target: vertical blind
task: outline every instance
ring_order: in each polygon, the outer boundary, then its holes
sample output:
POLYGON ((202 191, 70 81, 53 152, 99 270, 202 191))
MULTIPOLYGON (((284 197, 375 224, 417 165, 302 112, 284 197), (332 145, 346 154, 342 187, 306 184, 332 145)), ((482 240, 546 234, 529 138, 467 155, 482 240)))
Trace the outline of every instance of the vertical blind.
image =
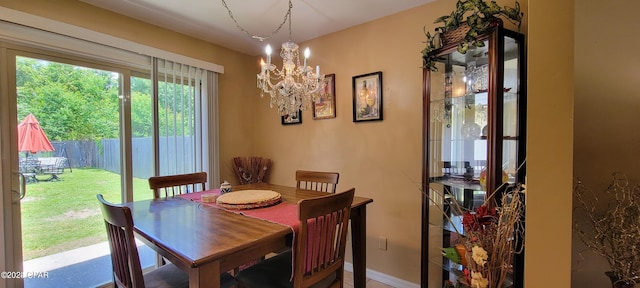
POLYGON ((156 68, 156 90, 157 104, 156 114, 157 124, 157 138, 158 175, 167 175, 189 173, 200 171, 207 171, 209 175, 209 182, 211 187, 218 186, 212 183, 220 182, 217 169, 218 155, 217 142, 217 123, 210 123, 211 116, 217 115, 217 95, 216 91, 217 79, 216 73, 195 67, 167 60, 155 58, 156 68))

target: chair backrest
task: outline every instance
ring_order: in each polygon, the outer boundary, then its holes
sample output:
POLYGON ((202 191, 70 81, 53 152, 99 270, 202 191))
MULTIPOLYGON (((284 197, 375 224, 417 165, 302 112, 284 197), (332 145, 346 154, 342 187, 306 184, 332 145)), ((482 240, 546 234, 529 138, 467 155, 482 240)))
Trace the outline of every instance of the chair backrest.
POLYGON ((309 171, 297 170, 296 173, 297 189, 303 189, 320 191, 324 192, 335 193, 339 178, 339 173, 335 172, 325 172, 309 171))
POLYGON ((100 193, 97 197, 101 204, 101 209, 107 232, 110 247, 114 282, 117 287, 144 287, 144 280, 139 258, 138 252, 134 238, 133 227, 133 222, 131 212, 128 207, 115 205, 106 201, 100 193))
POLYGON ((294 287, 309 287, 328 278, 335 272, 333 283, 341 287, 344 280, 344 258, 350 213, 355 191, 355 187, 345 192, 332 194, 321 197, 298 201, 299 209, 300 230, 296 238, 294 272, 294 287))
POLYGON ((150 177, 148 181, 150 187, 153 191, 154 195, 154 199, 160 198, 162 193, 162 197, 166 197, 189 193, 200 191, 204 191, 207 180, 207 172, 199 172, 195 173, 163 176, 156 176, 150 177))

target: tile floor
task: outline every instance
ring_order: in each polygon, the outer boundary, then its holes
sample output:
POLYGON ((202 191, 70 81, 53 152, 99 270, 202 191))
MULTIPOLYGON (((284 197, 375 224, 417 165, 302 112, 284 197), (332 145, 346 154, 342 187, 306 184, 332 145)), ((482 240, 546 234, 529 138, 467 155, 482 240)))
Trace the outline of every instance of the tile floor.
MULTIPOLYGON (((102 243, 69 251, 62 253, 28 261, 26 261, 24 267, 25 271, 49 271, 49 278, 45 279, 26 279, 25 284, 25 288, 70 287, 80 287, 94 286, 99 283, 103 283, 111 280, 110 263, 108 246, 107 242, 102 243), (89 283, 95 283, 91 285, 89 283)), ((145 259, 143 266, 153 265, 155 258, 155 253, 149 248, 138 242, 140 255, 145 259)), ((374 280, 367 279, 366 288, 397 288, 374 280)), ((345 288, 353 288, 353 273, 345 271, 345 288)))

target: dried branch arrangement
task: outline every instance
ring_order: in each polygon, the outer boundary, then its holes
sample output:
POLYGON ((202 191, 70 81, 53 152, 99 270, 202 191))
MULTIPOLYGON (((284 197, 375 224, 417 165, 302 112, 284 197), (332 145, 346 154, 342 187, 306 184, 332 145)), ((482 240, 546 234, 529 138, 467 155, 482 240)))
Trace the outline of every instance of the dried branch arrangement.
POLYGON ((612 279, 616 279, 614 285, 632 285, 640 282, 640 186, 631 186, 627 176, 621 173, 613 173, 612 182, 604 192, 596 193, 589 189, 578 179, 574 186, 574 195, 579 205, 575 205, 576 209, 581 209, 574 223, 574 229, 580 236, 581 240, 589 250, 605 258, 608 262, 611 269, 612 279))
POLYGON ((272 163, 270 159, 259 157, 234 157, 232 162, 233 166, 234 172, 238 178, 240 184, 246 184, 259 183, 264 182, 264 180, 267 176, 272 163))
MULTIPOLYGON (((489 204, 496 195, 496 191, 488 196, 484 203, 474 211, 469 211, 463 207, 455 200, 450 203, 451 214, 447 213, 443 210, 443 214, 459 235, 457 247, 461 247, 464 249, 457 249, 459 258, 465 258, 458 263, 466 266, 463 271, 465 276, 462 284, 466 287, 493 288, 503 287, 507 280, 507 276, 514 271, 512 266, 514 255, 522 252, 524 248, 524 234, 525 186, 518 184, 504 191, 501 199, 502 206, 490 208, 489 204), (463 231, 459 231, 452 217, 460 217, 452 215, 462 215, 463 231)), ((451 255, 451 248, 444 248, 444 256, 451 255)), ((445 199, 445 195, 437 195, 433 198, 445 199)), ((430 196, 429 198, 433 203, 437 204, 430 196)))

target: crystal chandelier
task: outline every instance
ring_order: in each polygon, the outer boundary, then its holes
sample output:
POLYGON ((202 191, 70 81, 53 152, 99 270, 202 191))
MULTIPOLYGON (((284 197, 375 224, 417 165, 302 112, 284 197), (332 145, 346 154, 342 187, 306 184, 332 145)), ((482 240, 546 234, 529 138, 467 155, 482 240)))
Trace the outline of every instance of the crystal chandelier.
POLYGON ((305 110, 315 99, 319 92, 324 91, 324 75, 320 74, 320 67, 316 66, 314 72, 311 66, 307 66, 307 61, 310 55, 310 51, 307 47, 304 52, 304 60, 303 65, 300 65, 299 46, 295 43, 291 41, 291 11, 293 6, 291 0, 288 1, 288 9, 283 21, 276 30, 272 32, 270 36, 264 37, 251 34, 245 29, 241 27, 226 4, 225 0, 222 0, 222 4, 227 10, 230 17, 239 29, 252 38, 262 41, 270 38, 276 34, 288 20, 289 30, 289 40, 282 44, 280 55, 284 61, 281 70, 271 63, 271 55, 272 49, 270 45, 266 45, 267 62, 261 61, 261 71, 257 76, 257 86, 261 92, 261 98, 265 93, 270 95, 270 108, 277 107, 280 115, 287 115, 296 116, 299 110, 305 110))
POLYGON ((320 74, 320 67, 317 65, 314 72, 311 66, 307 66, 307 60, 310 55, 310 51, 307 47, 304 52, 304 60, 303 65, 300 65, 299 46, 295 43, 291 41, 291 12, 292 4, 289 0, 288 23, 289 21, 289 40, 283 43, 280 54, 283 60, 282 68, 278 69, 275 65, 271 63, 271 54, 272 50, 270 45, 266 45, 267 62, 262 61, 261 66, 261 71, 257 76, 257 86, 261 92, 261 98, 265 93, 270 95, 270 108, 278 107, 277 108, 280 115, 289 115, 293 116, 297 114, 299 110, 305 110, 315 99, 319 92, 323 90, 324 82, 324 75, 320 74))

